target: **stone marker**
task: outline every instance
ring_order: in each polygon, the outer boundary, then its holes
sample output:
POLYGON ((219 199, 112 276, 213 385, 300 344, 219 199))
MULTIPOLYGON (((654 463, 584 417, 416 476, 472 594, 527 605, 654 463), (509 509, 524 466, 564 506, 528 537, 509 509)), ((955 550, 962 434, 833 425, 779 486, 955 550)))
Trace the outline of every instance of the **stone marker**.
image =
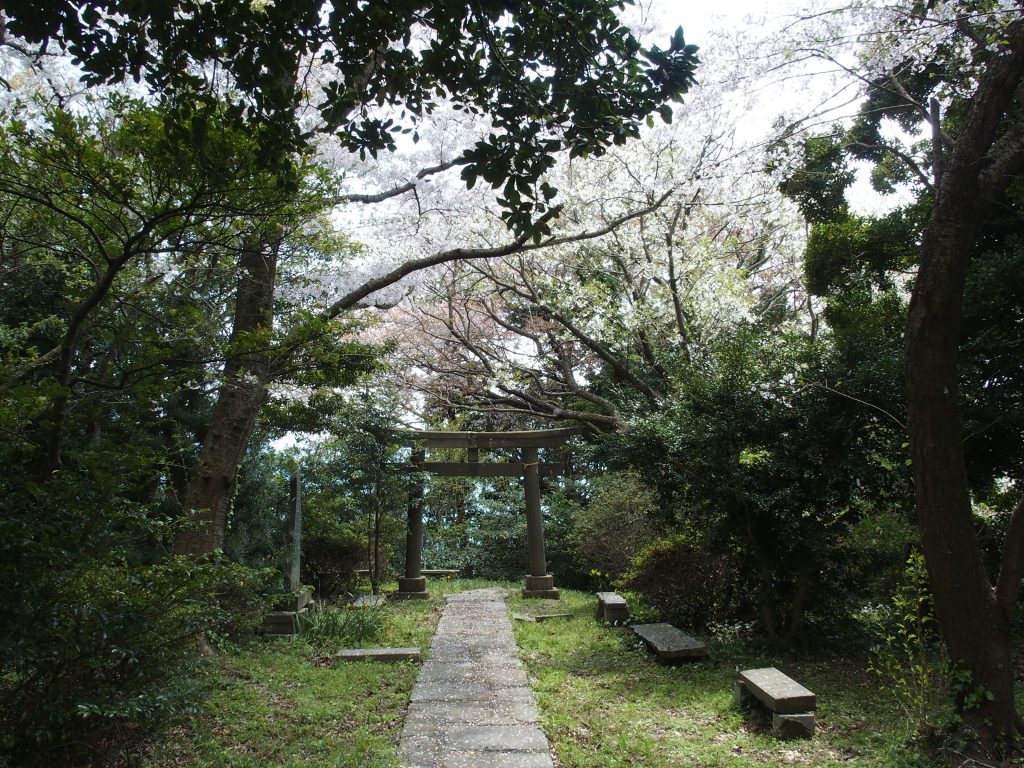
POLYGON ((567 612, 558 612, 556 613, 533 614, 532 619, 537 622, 541 622, 556 618, 571 618, 574 614, 567 612))
POLYGON ((301 490, 301 472, 297 468, 290 479, 290 517, 289 521, 290 559, 289 568, 286 574, 286 587, 292 593, 279 598, 276 610, 264 616, 263 627, 270 636, 286 636, 298 634, 312 606, 312 588, 303 586, 300 582, 302 527, 301 490))
POLYGON ((376 607, 384 604, 386 598, 382 595, 363 595, 358 597, 353 604, 356 607, 376 607))
POLYGON ((421 657, 421 650, 417 647, 381 648, 347 649, 341 650, 332 657, 341 661, 382 661, 386 662, 399 661, 418 661, 421 657))
POLYGON ((595 618, 604 620, 609 622, 628 621, 630 617, 627 602, 623 597, 614 592, 596 592, 597 601, 597 605, 595 613, 595 618))
POLYGON ((756 699, 772 712, 773 730, 782 738, 813 736, 815 724, 816 695, 774 667, 740 671, 735 688, 736 703, 741 706, 749 703, 752 698, 756 699))
POLYGON ((655 652, 660 660, 667 660, 701 658, 706 654, 706 649, 703 643, 687 635, 673 625, 666 623, 653 623, 655 624, 636 625, 632 627, 633 631, 655 652))
POLYGON ((518 613, 512 613, 512 618, 520 622, 535 623, 538 621, 534 616, 526 614, 518 613))

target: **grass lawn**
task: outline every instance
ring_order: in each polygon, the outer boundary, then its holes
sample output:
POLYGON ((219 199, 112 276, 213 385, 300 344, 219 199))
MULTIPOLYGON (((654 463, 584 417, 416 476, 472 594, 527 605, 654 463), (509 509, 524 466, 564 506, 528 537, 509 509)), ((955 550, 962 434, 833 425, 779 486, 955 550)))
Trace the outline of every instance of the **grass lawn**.
MULTIPOLYGON (((397 742, 419 664, 407 663, 348 662, 334 666, 325 659, 330 650, 319 651, 306 640, 275 639, 258 642, 249 647, 224 653, 212 661, 213 690, 196 718, 172 730, 149 748, 144 768, 392 768, 398 765, 397 742)), ((388 603, 380 612, 386 617, 380 636, 349 647, 418 646, 428 650, 447 593, 494 584, 490 582, 430 580, 431 599, 388 603)))
MULTIPOLYGON (((720 766, 739 768, 789 765, 918 768, 935 765, 906 747, 910 734, 906 720, 895 714, 892 700, 880 690, 862 661, 837 658, 807 660, 752 656, 742 646, 709 642, 706 660, 661 666, 629 629, 609 626, 593 619, 594 597, 565 589, 560 607, 574 616, 535 624, 514 622, 515 633, 538 700, 543 726, 563 768, 618 768, 622 766, 709 768, 720 766), (736 710, 732 700, 737 668, 776 666, 818 694, 817 729, 813 739, 783 741, 772 736, 769 718, 736 710)), ((512 611, 540 613, 553 610, 553 602, 512 597, 509 602, 512 611)))
MULTIPOLYGON (((859 659, 814 657, 790 659, 756 655, 744 644, 709 641, 707 659, 670 666, 660 665, 627 628, 609 626, 593 619, 594 597, 565 589, 560 602, 520 599, 516 586, 508 583, 511 612, 572 611, 572 617, 535 623, 512 622, 538 703, 544 730, 552 744, 559 768, 679 767, 854 766, 861 768, 932 768, 939 765, 909 748, 910 726, 859 659), (813 739, 782 741, 772 735, 768 718, 755 712, 742 713, 732 705, 736 669, 775 665, 818 694, 817 731, 813 739)), ((214 687, 200 714, 151 745, 143 768, 393 768, 398 765, 397 744, 418 665, 353 662, 332 666, 325 657, 336 648, 302 639, 263 641, 212 660, 214 687)), ((427 651, 447 593, 494 585, 492 581, 431 581, 431 600, 390 603, 380 611, 385 617, 380 636, 350 646, 418 646, 427 651)))

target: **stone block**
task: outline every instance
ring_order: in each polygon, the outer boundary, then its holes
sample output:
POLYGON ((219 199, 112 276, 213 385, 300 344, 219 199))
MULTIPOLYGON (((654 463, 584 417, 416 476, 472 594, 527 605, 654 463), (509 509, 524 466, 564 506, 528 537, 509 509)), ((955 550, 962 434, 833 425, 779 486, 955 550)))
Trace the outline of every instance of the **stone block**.
POLYGON ((398 580, 398 591, 401 593, 420 593, 425 592, 427 588, 425 575, 418 577, 400 577, 398 580))
POLYGON ((522 589, 522 597, 525 599, 552 599, 556 600, 560 599, 560 594, 559 589, 542 589, 538 590, 522 589))
POLYGON ((704 656, 706 652, 704 644, 687 635, 673 625, 666 623, 656 623, 654 624, 636 625, 632 629, 658 656, 662 660, 669 660, 700 658, 704 656))
POLYGON ((613 592, 596 592, 597 604, 595 612, 595 618, 613 623, 618 622, 627 622, 630 617, 627 602, 623 597, 613 592))
POLYGON ((369 607, 375 607, 383 605, 385 602, 385 597, 382 595, 375 595, 371 594, 358 596, 352 606, 362 608, 369 607))
POLYGON ((815 728, 815 714, 810 712, 790 713, 786 714, 774 713, 772 717, 773 731, 780 738, 808 738, 813 736, 815 728))
POLYGON ((421 650, 417 647, 343 649, 332 657, 339 661, 382 661, 386 662, 405 661, 418 661, 421 657, 421 650))
POLYGON ((550 590, 554 588, 554 578, 551 574, 542 576, 525 576, 525 589, 532 591, 550 590))
POLYGON ((816 695, 774 667, 740 671, 739 677, 745 684, 747 691, 759 700, 771 711, 781 714, 799 714, 816 709, 816 695))

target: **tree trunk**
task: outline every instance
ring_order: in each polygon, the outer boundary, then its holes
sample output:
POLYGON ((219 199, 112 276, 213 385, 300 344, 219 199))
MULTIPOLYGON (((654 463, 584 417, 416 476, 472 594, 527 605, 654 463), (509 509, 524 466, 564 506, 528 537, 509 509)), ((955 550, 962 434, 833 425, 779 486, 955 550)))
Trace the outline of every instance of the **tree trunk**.
POLYGON ((1012 168, 1019 165, 1021 156, 1020 125, 1005 130, 1003 122, 1024 68, 1024 40, 1019 23, 1011 30, 1009 52, 989 69, 979 85, 954 150, 944 162, 933 211, 922 243, 920 264, 910 306, 906 337, 906 378, 908 422, 919 526, 936 612, 951 659, 971 674, 956 702, 966 722, 975 729, 984 745, 990 749, 1017 736, 1019 723, 1014 700, 1008 611, 1000 609, 998 596, 986 574, 972 516, 960 419, 957 360, 962 302, 968 263, 985 206, 1006 188, 1012 168))
POLYGON ((187 486, 183 507, 192 524, 179 532, 175 544, 175 553, 199 558, 223 547, 227 517, 237 474, 258 413, 266 398, 268 377, 271 361, 265 345, 272 328, 277 245, 269 248, 259 245, 243 250, 239 263, 240 274, 236 294, 235 317, 221 386, 213 413, 204 438, 202 453, 187 486))

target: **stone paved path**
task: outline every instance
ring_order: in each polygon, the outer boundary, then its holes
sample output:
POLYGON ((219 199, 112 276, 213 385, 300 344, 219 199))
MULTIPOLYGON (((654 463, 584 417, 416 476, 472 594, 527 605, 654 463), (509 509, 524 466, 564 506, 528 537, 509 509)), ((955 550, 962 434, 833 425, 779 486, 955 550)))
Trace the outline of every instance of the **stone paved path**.
POLYGON ((428 660, 422 667, 412 692, 411 702, 401 737, 400 754, 408 768, 553 768, 548 742, 539 727, 536 706, 522 666, 506 610, 504 589, 482 589, 451 595, 441 617, 428 660))

